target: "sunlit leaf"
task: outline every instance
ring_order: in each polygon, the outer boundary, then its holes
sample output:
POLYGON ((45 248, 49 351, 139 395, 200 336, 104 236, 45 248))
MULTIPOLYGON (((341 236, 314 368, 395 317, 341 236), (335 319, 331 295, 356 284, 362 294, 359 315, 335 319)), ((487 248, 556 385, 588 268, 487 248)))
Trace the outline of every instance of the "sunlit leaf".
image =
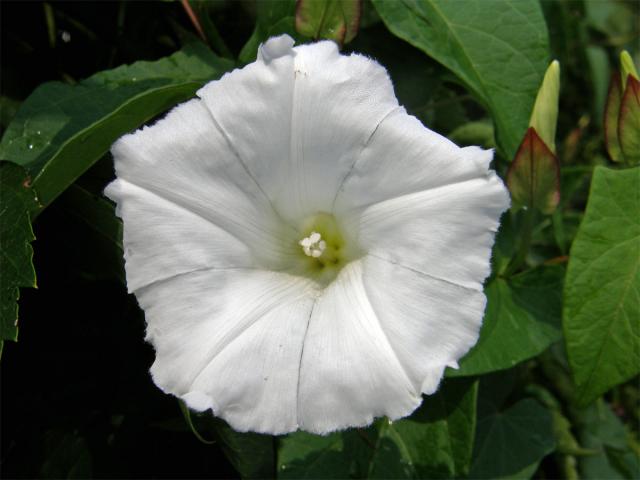
POLYGON ((597 166, 594 172, 586 213, 571 249, 564 294, 563 326, 567 352, 577 388, 577 399, 580 404, 588 404, 610 388, 640 373, 640 270, 640 167, 619 171, 597 166))
POLYGON ((488 109, 496 125, 497 141, 507 157, 512 158, 527 128, 535 98, 548 65, 548 33, 539 2, 532 0, 509 2, 498 0, 372 0, 384 22, 393 33, 426 53, 451 70, 488 109))
POLYGON ((10 160, 25 167, 32 178, 41 203, 46 206, 105 153, 116 139, 178 103, 192 97, 197 89, 207 81, 218 77, 233 66, 231 62, 217 58, 203 44, 193 44, 169 57, 153 62, 144 61, 98 73, 76 85, 53 82, 43 84, 24 102, 15 118, 5 133, 0 144, 0 159, 10 160))

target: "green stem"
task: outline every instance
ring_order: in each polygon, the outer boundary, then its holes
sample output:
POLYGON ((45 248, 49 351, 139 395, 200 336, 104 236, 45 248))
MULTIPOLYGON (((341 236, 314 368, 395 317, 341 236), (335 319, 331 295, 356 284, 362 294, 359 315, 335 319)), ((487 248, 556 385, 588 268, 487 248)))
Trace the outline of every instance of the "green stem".
POLYGON ((517 253, 513 258, 506 270, 505 275, 507 277, 511 276, 522 267, 525 263, 531 244, 535 214, 535 210, 533 208, 524 209, 524 217, 522 227, 520 230, 520 241, 517 253))

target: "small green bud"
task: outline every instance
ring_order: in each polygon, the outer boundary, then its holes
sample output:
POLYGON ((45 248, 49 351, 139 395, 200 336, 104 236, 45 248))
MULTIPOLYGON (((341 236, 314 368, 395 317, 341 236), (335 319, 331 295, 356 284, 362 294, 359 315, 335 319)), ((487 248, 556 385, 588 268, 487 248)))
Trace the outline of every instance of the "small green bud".
POLYGON ((620 64, 622 87, 622 91, 624 91, 626 87, 628 76, 630 75, 636 79, 636 80, 640 80, 637 72, 632 58, 629 53, 625 50, 623 50, 620 55, 620 64))
POLYGON ((560 84, 560 66, 558 61, 554 59, 549 66, 546 72, 541 86, 538 92, 530 120, 529 126, 534 128, 542 140, 553 153, 555 153, 555 139, 558 111, 558 104, 560 84))

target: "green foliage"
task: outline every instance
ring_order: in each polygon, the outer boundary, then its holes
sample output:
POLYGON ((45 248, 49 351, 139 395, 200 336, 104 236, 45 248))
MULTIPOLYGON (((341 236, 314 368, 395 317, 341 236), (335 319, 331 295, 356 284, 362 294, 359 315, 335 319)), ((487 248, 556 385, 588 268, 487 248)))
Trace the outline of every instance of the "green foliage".
POLYGON ((95 162, 105 154, 116 139, 178 103, 192 97, 197 89, 207 81, 216 78, 232 67, 231 63, 218 58, 202 45, 194 44, 167 58, 154 62, 141 62, 98 73, 76 85, 68 85, 58 82, 47 83, 41 86, 24 102, 15 118, 5 133, 0 144, 0 158, 10 160, 23 166, 31 176, 33 186, 38 193, 40 202, 45 206, 52 201, 95 162))
POLYGON ((543 458, 554 450, 555 444, 552 428, 552 418, 550 412, 533 399, 524 399, 504 409, 492 402, 481 402, 479 406, 477 431, 470 477, 479 479, 530 478, 543 458))
POLYGON ((340 45, 348 43, 357 35, 360 21, 362 6, 361 0, 298 0, 297 4, 295 25, 298 33, 316 39, 332 39, 340 45))
POLYGON ((213 430, 216 438, 230 461, 242 478, 252 479, 257 478, 271 478, 275 469, 275 454, 274 449, 275 439, 268 435, 253 433, 246 433, 236 432, 224 422, 217 420, 213 430))
POLYGON ((76 432, 72 433, 68 433, 59 431, 49 431, 45 438, 45 451, 46 458, 40 470, 39 474, 40 478, 54 478, 75 479, 90 478, 92 474, 91 458, 86 440, 76 432))
POLYGON ((577 401, 585 406, 614 386, 638 374, 640 370, 640 192, 640 167, 619 171, 598 166, 594 173, 589 199, 585 215, 571 250, 564 295, 563 326, 567 351, 578 391, 577 401))
POLYGON ((469 0, 450 2, 439 0, 373 0, 375 7, 386 24, 393 33, 420 49, 451 70, 464 84, 488 109, 496 126, 498 144, 508 158, 512 158, 526 130, 536 95, 548 63, 548 45, 546 25, 538 2, 531 0, 512 2, 497 0, 469 0))
POLYGON ((565 272, 561 266, 535 268, 507 279, 498 277, 492 279, 485 288, 488 302, 479 341, 461 361, 459 370, 448 370, 448 376, 463 376, 476 375, 509 368, 542 352, 550 345, 561 338, 561 289, 565 272))
POLYGON ((640 92, 635 65, 639 14, 631 2, 506 0, 274 0, 227 2, 189 0, 157 3, 109 2, 94 5, 18 2, 3 5, 3 50, 0 98, 0 349, 3 353, 3 441, 0 445, 3 473, 8 478, 228 478, 636 478, 640 469, 638 434, 640 387, 640 167, 630 169, 640 156, 640 92), (149 377, 152 350, 143 344, 144 317, 125 289, 121 223, 102 191, 114 175, 108 149, 118 137, 151 122, 178 103, 191 98, 200 86, 237 66, 254 61, 261 42, 287 32, 298 44, 325 38, 379 61, 388 71, 400 103, 425 124, 459 144, 498 148, 492 167, 510 185, 513 208, 503 216, 492 258, 493 271, 485 285, 487 304, 479 341, 414 413, 402 420, 376 419, 372 426, 317 436, 299 432, 280 437, 235 431, 209 413, 179 412, 175 400, 158 391, 149 377), (36 286, 32 246, 35 230, 39 290, 18 288, 36 286), (18 299, 20 293, 20 344, 3 340, 17 340, 18 299))
POLYGON ((636 478, 640 468, 640 458, 638 452, 634 452, 630 445, 629 436, 621 421, 604 402, 599 401, 579 413, 577 423, 581 443, 595 453, 579 457, 578 467, 582 477, 586 479, 627 479, 636 478))
POLYGON ((0 246, 0 344, 6 340, 16 341, 18 336, 18 309, 19 287, 36 287, 36 277, 32 262, 33 251, 30 242, 35 238, 32 230, 29 212, 35 209, 37 205, 35 193, 29 184, 29 179, 24 169, 17 165, 7 162, 0 162, 0 246))
POLYGON ((289 435, 281 439, 278 455, 278 478, 420 478, 456 478, 467 474, 471 459, 471 452, 475 430, 475 414, 477 390, 477 382, 460 379, 450 379, 445 382, 436 394, 425 398, 421 407, 411 417, 393 422, 383 419, 378 421, 370 428, 318 436, 301 432, 289 435))

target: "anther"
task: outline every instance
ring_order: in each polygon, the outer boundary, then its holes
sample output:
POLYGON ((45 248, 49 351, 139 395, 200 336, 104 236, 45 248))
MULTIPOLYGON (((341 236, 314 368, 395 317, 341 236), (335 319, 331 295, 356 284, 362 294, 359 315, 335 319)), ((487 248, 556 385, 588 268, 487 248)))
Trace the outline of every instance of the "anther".
POLYGON ((320 234, 316 232, 312 232, 309 236, 303 239, 298 242, 302 247, 305 254, 308 256, 315 258, 319 258, 323 253, 326 248, 326 242, 322 238, 320 234))

